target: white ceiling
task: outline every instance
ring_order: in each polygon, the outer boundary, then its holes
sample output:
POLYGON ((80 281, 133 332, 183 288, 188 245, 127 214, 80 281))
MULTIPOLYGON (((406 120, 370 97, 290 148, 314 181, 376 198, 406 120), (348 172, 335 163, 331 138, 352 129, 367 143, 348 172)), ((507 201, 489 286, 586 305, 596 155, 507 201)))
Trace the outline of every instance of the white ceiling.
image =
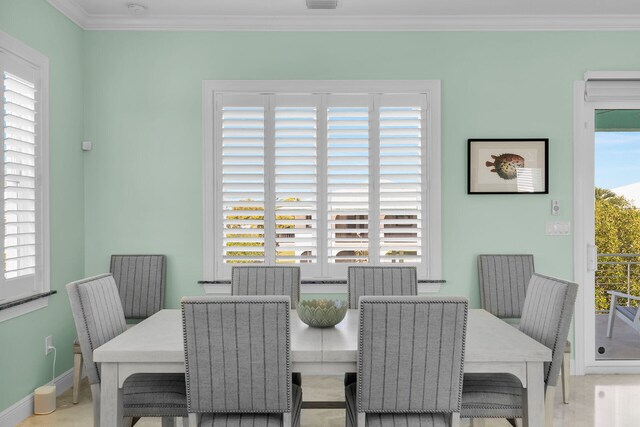
POLYGON ((47 0, 80 25, 88 29, 141 29, 282 30, 374 30, 378 29, 387 30, 506 29, 640 29, 640 1, 636 0, 340 0, 337 10, 307 10, 304 0, 47 0), (137 3, 147 7, 147 12, 141 16, 134 16, 127 9, 127 3, 137 3))

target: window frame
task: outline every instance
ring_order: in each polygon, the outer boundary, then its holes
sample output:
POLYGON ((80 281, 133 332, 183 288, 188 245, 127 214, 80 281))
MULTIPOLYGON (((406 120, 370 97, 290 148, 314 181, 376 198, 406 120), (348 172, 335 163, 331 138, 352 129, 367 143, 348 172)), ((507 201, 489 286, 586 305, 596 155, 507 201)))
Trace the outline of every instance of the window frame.
MULTIPOLYGON (((49 152, 49 58, 27 45, 4 32, 0 31, 0 50, 14 60, 26 63, 35 70, 35 86, 38 94, 36 108, 36 187, 36 239, 40 253, 36 253, 37 262, 33 288, 27 292, 7 294, 0 292, 0 301, 4 303, 20 300, 35 295, 50 292, 50 199, 49 152)), ((0 316, 0 322, 48 306, 48 296, 16 306, 0 316)), ((0 99, 4 102, 3 88, 0 88, 0 99)), ((5 69, 0 59, 0 73, 5 69)), ((0 284, 6 280, 3 273, 0 284)), ((0 237, 4 240, 4 228, 0 237)), ((20 278, 7 280, 21 280, 20 278)), ((0 127, 5 127, 3 122, 0 127)))
MULTIPOLYGON (((426 160, 423 187, 423 211, 426 216, 426 227, 423 231, 423 248, 427 262, 419 270, 419 276, 426 278, 440 278, 442 273, 442 234, 441 230, 442 210, 441 185, 441 82, 437 80, 410 80, 406 81, 384 80, 204 80, 203 85, 203 164, 203 266, 204 280, 228 279, 221 272, 220 264, 217 260, 219 240, 216 235, 216 176, 217 172, 216 155, 216 108, 215 104, 216 94, 223 93, 243 93, 285 95, 307 94, 314 95, 325 94, 366 95, 403 94, 423 94, 427 97, 423 120, 428 124, 423 130, 425 134, 425 150, 424 155, 426 160)), ((345 277, 325 276, 311 276, 305 275, 305 279, 339 279, 345 277)))

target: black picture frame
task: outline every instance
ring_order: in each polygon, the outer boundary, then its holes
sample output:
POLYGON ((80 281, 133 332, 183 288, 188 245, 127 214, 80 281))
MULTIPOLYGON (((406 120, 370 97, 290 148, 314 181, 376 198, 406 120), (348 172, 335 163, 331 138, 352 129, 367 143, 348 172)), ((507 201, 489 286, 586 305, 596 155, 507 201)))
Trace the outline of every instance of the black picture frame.
POLYGON ((549 138, 514 138, 512 139, 468 139, 467 166, 467 194, 548 194, 549 188, 548 148, 549 138))

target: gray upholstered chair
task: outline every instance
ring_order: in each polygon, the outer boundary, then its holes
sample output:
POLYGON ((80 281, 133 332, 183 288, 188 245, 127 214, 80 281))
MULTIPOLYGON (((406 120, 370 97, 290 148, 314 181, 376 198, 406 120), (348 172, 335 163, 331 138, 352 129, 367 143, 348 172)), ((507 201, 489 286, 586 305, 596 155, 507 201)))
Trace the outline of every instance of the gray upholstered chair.
POLYGON ((288 296, 232 296, 228 297, 185 297, 182 301, 188 411, 193 425, 202 426, 299 426, 302 401, 302 390, 291 382, 290 349, 290 300, 288 296))
POLYGON ((346 401, 346 427, 383 426, 449 427, 460 413, 468 304, 466 299, 453 297, 361 297, 360 302, 360 320, 358 342, 358 381, 345 387, 346 401))
MULTIPOLYGON (((101 377, 100 366, 93 361, 93 351, 126 330, 125 318, 118 290, 111 274, 105 274, 70 283, 66 286, 84 362, 84 368, 90 382, 94 411, 94 426, 99 426, 100 403, 100 385, 101 377)), ((187 413, 185 380, 183 374, 135 374, 125 380, 123 388, 123 399, 124 417, 163 417, 163 425, 172 425, 175 417, 182 417, 186 419, 187 413)))
MULTIPOLYGON (((164 305, 164 297, 166 270, 166 255, 111 255, 110 271, 113 276, 119 292, 124 313, 126 319, 137 320, 147 318, 162 309, 164 305)), ((73 384, 73 404, 78 403, 80 383, 82 374, 83 358, 81 350, 77 340, 76 340, 73 347, 74 359, 73 384)))
POLYGON ((232 269, 232 295, 286 295, 290 297, 292 309, 296 309, 298 303, 300 299, 300 268, 295 266, 234 266, 232 269))
MULTIPOLYGON (((534 273, 528 286, 519 326, 520 330, 552 350, 552 361, 544 364, 546 426, 551 427, 553 420, 553 402, 555 387, 558 381, 563 352, 573 314, 578 285, 574 283, 568 282, 534 273)), ((510 419, 521 418, 523 414, 523 390, 520 382, 516 377, 509 374, 466 374, 464 378, 461 418, 505 418, 510 419)))
MULTIPOLYGON (((478 255, 478 268, 481 302, 481 307, 496 316, 514 325, 520 319, 529 282, 534 272, 534 258, 532 254, 516 255, 492 255, 478 255)), ((562 367, 562 387, 564 404, 569 402, 570 357, 571 351, 571 343, 567 341, 564 349, 562 367)))
MULTIPOLYGON (((300 298, 300 268, 296 266, 234 266, 232 269, 232 295, 286 295, 290 297, 291 305, 292 309, 296 309, 300 298)), ((293 373, 292 381, 298 386, 302 386, 302 377, 300 373, 293 373)))
POLYGON ((354 309, 358 308, 358 301, 361 296, 412 296, 417 295, 417 271, 415 267, 375 266, 352 266, 348 268, 348 298, 349 308, 354 309))
MULTIPOLYGON (((369 266, 350 266, 348 270, 347 280, 348 284, 348 302, 350 310, 358 308, 358 301, 361 296, 417 296, 417 269, 413 267, 369 266)), ((345 386, 355 382, 357 377, 355 373, 346 373, 344 379, 345 386)))

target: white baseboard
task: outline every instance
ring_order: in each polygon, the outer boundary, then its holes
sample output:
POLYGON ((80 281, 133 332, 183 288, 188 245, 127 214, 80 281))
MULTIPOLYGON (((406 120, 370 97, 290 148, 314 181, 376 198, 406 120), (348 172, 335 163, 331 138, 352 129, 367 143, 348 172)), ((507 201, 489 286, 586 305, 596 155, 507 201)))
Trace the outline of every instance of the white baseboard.
MULTIPOLYGON (((25 419, 33 414, 33 393, 31 393, 0 413, 0 427, 14 427, 25 419)), ((73 368, 55 378, 56 392, 58 396, 72 387, 73 381, 73 368)))

